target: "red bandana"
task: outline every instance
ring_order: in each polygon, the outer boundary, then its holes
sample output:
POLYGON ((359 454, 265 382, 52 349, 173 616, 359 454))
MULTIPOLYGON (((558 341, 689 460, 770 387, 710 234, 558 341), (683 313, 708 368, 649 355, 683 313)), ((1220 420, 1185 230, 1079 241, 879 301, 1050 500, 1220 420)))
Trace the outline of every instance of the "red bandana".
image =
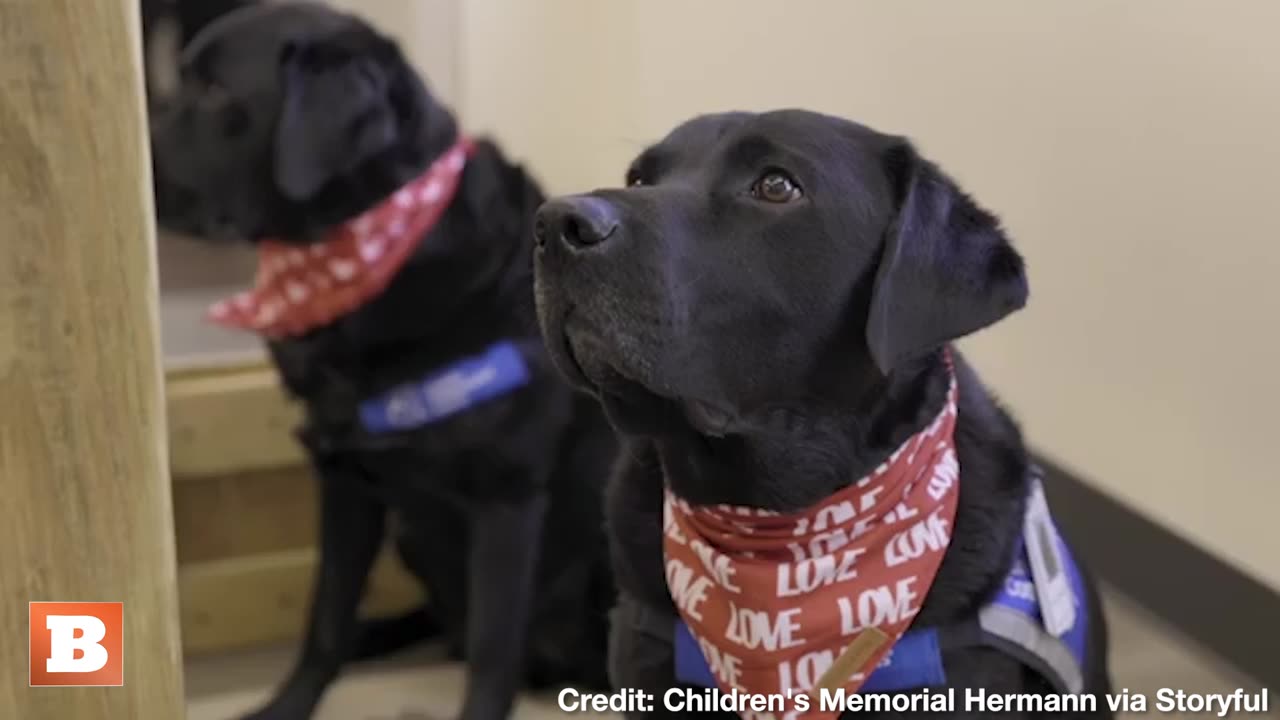
POLYGON ((715 506, 693 507, 668 491, 664 511, 664 548, 667 583, 678 610, 700 647, 721 689, 756 694, 808 693, 812 702, 802 716, 822 719, 839 713, 820 711, 819 689, 857 691, 910 625, 932 583, 948 544, 957 504, 959 467, 953 443, 957 390, 953 370, 945 406, 929 426, 910 438, 870 475, 805 511, 784 515, 756 509, 715 506))
POLYGON ((462 139, 432 164, 423 175, 403 187, 385 201, 335 229, 327 240, 304 246, 269 239, 259 242, 259 264, 255 287, 211 306, 208 315, 213 322, 275 338, 306 333, 358 308, 382 292, 414 252, 422 238, 444 213, 457 190, 465 162, 473 147, 468 140, 462 139))

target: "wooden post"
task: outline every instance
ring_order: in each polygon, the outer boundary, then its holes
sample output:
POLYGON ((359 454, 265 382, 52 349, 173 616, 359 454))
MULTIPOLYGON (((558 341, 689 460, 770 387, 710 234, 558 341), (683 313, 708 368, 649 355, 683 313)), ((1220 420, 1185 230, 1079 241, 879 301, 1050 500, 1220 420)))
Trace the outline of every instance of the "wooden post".
POLYGON ((185 717, 178 632, 174 540, 164 431, 163 384, 159 350, 155 240, 143 95, 138 0, 0 0, 0 509, 0 717, 17 719, 178 720, 185 717), (28 601, 123 601, 124 687, 28 688, 28 601))

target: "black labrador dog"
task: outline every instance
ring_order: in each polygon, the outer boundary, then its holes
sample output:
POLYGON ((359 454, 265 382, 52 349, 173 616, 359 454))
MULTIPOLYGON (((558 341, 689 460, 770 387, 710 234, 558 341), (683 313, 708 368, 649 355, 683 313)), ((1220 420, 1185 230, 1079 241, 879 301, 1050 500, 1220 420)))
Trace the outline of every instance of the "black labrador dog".
POLYGON ((906 141, 829 115, 788 111, 709 115, 686 122, 634 160, 625 187, 551 200, 536 215, 535 289, 543 334, 556 365, 577 386, 595 395, 626 442, 621 462, 606 493, 606 515, 620 597, 612 628, 611 677, 614 685, 651 692, 653 701, 633 707, 632 717, 690 713, 694 687, 800 692, 810 703, 767 708, 775 718, 822 710, 822 689, 877 688, 883 697, 824 707, 887 716, 921 716, 951 688, 961 689, 949 709, 954 717, 1035 716, 1060 708, 1069 716, 1107 716, 1106 629, 1096 592, 1050 523, 1020 430, 950 344, 1024 306, 1028 291, 1023 262, 992 216, 906 141), (966 698, 964 688, 1037 697, 1012 715, 966 698), (903 486, 884 481, 920 451, 938 460, 903 486), (878 573, 889 585, 859 589, 859 577, 878 573), (929 562, 934 566, 896 576, 900 562, 929 562), (827 501, 862 492, 859 504, 827 501), (826 587, 842 587, 843 596, 823 599, 826 587), (901 504, 872 495, 887 488, 901 504), (810 521, 834 531, 813 534, 810 521))
MULTIPOLYGON (((332 269, 297 292, 324 302, 312 324, 268 328, 268 348, 285 386, 306 408, 300 435, 320 481, 320 562, 302 654, 286 683, 255 720, 307 719, 345 661, 411 642, 417 634, 439 630, 469 664, 463 718, 491 720, 507 716, 520 683, 604 686, 608 613, 615 596, 603 528, 603 489, 618 443, 596 403, 569 388, 554 371, 537 331, 532 288, 532 214, 544 198, 534 180, 485 139, 463 148, 455 117, 431 95, 395 44, 362 21, 319 4, 274 2, 237 10, 210 22, 183 50, 180 87, 151 121, 159 223, 205 239, 266 244, 259 278, 292 272, 269 264, 278 261, 332 269), (406 566, 426 583, 428 610, 364 627, 357 623, 357 608, 372 561, 389 532, 406 566), (382 260, 357 274, 354 258, 325 257, 344 237, 391 210, 385 233, 407 252, 389 277, 382 260), (418 232, 395 212, 420 217, 415 204, 439 215, 418 232), (453 183, 452 199, 441 208, 442 187, 453 183)), ((257 310, 279 312, 270 299, 257 310)))

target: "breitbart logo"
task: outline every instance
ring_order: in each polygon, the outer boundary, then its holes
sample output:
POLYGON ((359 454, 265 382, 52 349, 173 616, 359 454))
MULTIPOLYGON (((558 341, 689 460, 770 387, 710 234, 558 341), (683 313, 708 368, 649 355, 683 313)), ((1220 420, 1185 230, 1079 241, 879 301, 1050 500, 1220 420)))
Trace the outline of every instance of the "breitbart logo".
POLYGON ((123 602, 30 602, 29 607, 29 683, 31 687, 69 686, 123 686, 123 602))

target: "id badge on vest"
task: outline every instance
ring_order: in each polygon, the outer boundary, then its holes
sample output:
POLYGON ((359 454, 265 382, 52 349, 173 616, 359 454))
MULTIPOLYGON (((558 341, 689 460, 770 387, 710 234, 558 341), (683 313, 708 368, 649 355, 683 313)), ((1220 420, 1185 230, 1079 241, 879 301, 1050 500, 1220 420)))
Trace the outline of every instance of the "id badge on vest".
POLYGON ((1025 518, 1024 535, 1030 567, 1045 628, 1056 637, 1060 637, 1075 625, 1076 609, 1065 564, 1059 550, 1055 528, 1052 522, 1041 483, 1037 479, 1029 496, 1025 518))

